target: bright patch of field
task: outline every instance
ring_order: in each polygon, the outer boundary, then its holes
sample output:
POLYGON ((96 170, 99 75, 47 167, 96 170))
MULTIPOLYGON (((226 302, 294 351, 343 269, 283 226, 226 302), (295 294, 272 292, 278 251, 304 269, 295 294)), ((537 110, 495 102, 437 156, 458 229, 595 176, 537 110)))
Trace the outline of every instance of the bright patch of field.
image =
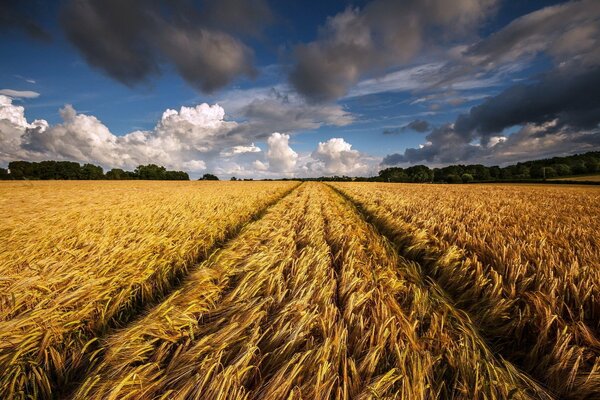
POLYGON ((595 187, 523 186, 499 185, 471 186, 335 183, 335 187, 359 205, 370 219, 395 242, 400 253, 419 261, 423 266, 423 273, 449 292, 457 307, 466 311, 486 338, 502 356, 518 365, 563 398, 600 398, 600 240, 600 189, 595 187))
POLYGON ((76 399, 164 398, 253 399, 378 399, 489 398, 542 399, 551 397, 512 365, 494 356, 465 314, 452 307, 436 285, 424 282, 417 265, 397 255, 386 239, 379 234, 343 199, 323 184, 309 183, 303 185, 276 205, 261 219, 251 224, 222 250, 216 253, 195 272, 183 288, 130 327, 111 336, 106 341, 107 355, 88 376, 75 395, 76 399))
POLYGON ((76 372, 95 360, 98 346, 97 338, 112 325, 126 322, 138 306, 159 299, 199 260, 209 255, 214 246, 225 239, 295 185, 290 183, 133 182, 7 182, 0 185, 0 347, 0 398, 6 399, 27 394, 37 398, 51 397, 68 385, 76 372))
POLYGON ((3 245, 0 249, 0 398, 153 399, 600 399, 600 244, 600 187, 513 185, 435 185, 352 183, 215 182, 15 182, 0 186, 0 214, 9 223, 0 227, 3 245))

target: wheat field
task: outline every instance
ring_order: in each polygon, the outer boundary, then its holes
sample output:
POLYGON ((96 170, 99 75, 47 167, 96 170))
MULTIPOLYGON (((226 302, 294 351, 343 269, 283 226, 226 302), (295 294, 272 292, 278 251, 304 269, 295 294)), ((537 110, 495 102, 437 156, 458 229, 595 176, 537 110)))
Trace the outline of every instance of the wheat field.
POLYGON ((286 182, 15 182, 0 185, 0 375, 0 399, 591 399, 600 398, 600 191, 593 187, 502 185, 423 185, 409 184, 286 182))

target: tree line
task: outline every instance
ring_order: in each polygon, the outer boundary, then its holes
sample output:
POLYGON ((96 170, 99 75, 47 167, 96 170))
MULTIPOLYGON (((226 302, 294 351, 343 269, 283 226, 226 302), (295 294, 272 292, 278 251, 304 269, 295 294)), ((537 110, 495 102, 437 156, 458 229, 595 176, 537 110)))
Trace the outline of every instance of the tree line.
POLYGON ((559 157, 523 162, 503 167, 495 166, 486 166, 479 164, 466 165, 460 164, 437 168, 430 168, 424 165, 417 165, 405 168, 397 167, 392 167, 381 170, 376 177, 357 177, 342 176, 307 178, 302 180, 333 181, 382 181, 386 182, 447 183, 493 182, 502 181, 543 181, 547 179, 600 173, 600 152, 590 152, 566 157, 559 157))
POLYGON ((134 171, 127 171, 117 168, 113 168, 105 173, 102 167, 88 163, 81 165, 77 162, 65 161, 43 161, 39 162, 17 161, 13 161, 8 164, 8 169, 0 168, 0 179, 9 180, 121 180, 189 180, 189 176, 186 172, 180 171, 171 171, 162 166, 151 164, 138 166, 134 171))
MULTIPOLYGON (((307 178, 299 180, 340 181, 369 181, 433 183, 461 183, 507 181, 542 181, 547 179, 600 173, 600 152, 589 152, 584 154, 522 162, 504 167, 477 164, 467 165, 460 164, 437 168, 430 168, 424 165, 417 165, 405 168, 392 167, 381 170, 376 177, 356 177, 342 176, 307 178)), ((79 163, 67 161, 44 161, 40 162, 14 161, 9 163, 8 169, 0 168, 0 179, 22 179, 45 180, 54 179, 77 180, 96 180, 100 179, 117 180, 139 179, 144 180, 190 180, 189 175, 182 171, 169 171, 164 167, 153 164, 141 165, 132 171, 114 168, 104 173, 102 167, 91 164, 80 165, 79 163)), ((199 180, 219 180, 216 175, 206 173, 199 180)))

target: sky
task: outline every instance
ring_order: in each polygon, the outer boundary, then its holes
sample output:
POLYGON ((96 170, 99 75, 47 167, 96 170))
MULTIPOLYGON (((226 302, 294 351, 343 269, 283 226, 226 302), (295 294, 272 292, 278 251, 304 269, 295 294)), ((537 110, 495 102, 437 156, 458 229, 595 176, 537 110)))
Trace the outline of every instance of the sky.
POLYGON ((0 168, 15 160, 68 160, 130 170, 141 164, 153 163, 188 172, 194 178, 210 172, 221 177, 260 178, 330 176, 335 175, 372 176, 385 167, 423 164, 433 167, 454 164, 506 165, 520 161, 600 150, 600 0, 562 2, 490 0, 374 0, 368 1, 170 0, 7 0, 0 2, 0 168))

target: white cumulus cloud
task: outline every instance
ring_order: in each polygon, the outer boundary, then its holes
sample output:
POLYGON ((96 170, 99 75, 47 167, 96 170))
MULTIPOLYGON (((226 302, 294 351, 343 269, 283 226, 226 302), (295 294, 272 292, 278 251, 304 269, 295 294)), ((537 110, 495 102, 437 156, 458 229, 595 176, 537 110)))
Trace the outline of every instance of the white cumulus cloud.
POLYGON ((289 145, 290 135, 275 132, 269 137, 267 142, 269 147, 267 153, 267 158, 271 170, 277 172, 292 172, 297 163, 298 155, 289 145))
POLYGON ((341 138, 332 138, 325 142, 319 142, 316 149, 311 156, 315 161, 310 164, 309 168, 315 171, 322 172, 327 175, 335 175, 365 173, 369 166, 364 162, 363 157, 359 151, 352 149, 352 145, 341 138))
POLYGON ((215 173, 224 177, 234 175, 240 177, 268 178, 315 176, 341 174, 353 175, 370 174, 379 161, 353 149, 351 144, 340 138, 333 138, 319 144, 313 152, 297 153, 290 145, 291 133, 271 132, 266 139, 260 134, 253 133, 244 122, 226 121, 225 110, 219 105, 202 104, 192 107, 182 107, 178 110, 167 109, 154 127, 149 130, 137 130, 122 136, 115 135, 95 116, 78 113, 72 105, 66 105, 59 111, 63 122, 51 126, 46 120, 27 121, 24 107, 13 104, 12 98, 0 95, 0 165, 4 166, 11 160, 65 160, 102 165, 105 169, 120 168, 131 170, 142 164, 155 163, 169 168, 187 171, 194 177, 206 172, 215 173), (258 146, 266 140, 266 152, 258 146))

